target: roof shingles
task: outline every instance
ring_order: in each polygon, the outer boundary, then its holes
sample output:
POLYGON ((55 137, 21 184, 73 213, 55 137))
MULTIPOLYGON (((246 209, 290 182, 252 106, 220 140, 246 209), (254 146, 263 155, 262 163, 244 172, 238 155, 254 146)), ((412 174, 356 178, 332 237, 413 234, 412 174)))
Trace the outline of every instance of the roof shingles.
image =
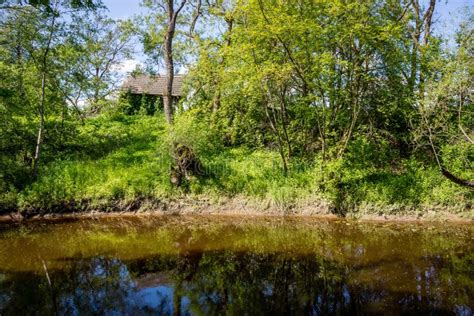
MULTIPOLYGON (((134 94, 141 94, 156 95, 163 96, 166 88, 166 77, 158 75, 157 76, 141 75, 135 76, 129 76, 122 86, 122 90, 128 91, 134 94)), ((173 87, 172 96, 182 96, 182 87, 184 76, 182 75, 175 75, 173 82, 173 87)))

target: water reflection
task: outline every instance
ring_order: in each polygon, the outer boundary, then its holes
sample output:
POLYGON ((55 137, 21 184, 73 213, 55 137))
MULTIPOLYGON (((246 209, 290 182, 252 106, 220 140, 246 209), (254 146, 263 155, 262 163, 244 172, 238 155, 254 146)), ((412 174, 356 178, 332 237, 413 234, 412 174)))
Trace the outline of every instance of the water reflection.
MULTIPOLYGON (((411 256, 401 250, 408 245, 400 245, 381 256, 369 256, 373 248, 382 242, 384 233, 371 229, 377 241, 365 242, 357 236, 361 229, 349 233, 355 238, 350 242, 334 233, 332 243, 317 243, 321 249, 310 248, 304 249, 294 239, 282 238, 290 244, 267 249, 259 243, 251 245, 255 235, 242 246, 241 239, 231 239, 228 224, 209 230, 168 227, 174 238, 155 240, 156 247, 154 252, 136 250, 133 257, 129 252, 121 253, 116 249, 108 253, 102 248, 96 256, 77 244, 73 256, 53 256, 44 252, 34 254, 29 262, 45 260, 46 269, 7 269, 0 273, 0 314, 5 315, 53 314, 70 315, 217 315, 223 314, 238 315, 292 315, 425 314, 445 314, 472 315, 474 287, 474 255, 468 243, 472 236, 470 232, 460 236, 450 231, 444 236, 450 240, 411 236, 417 239, 422 251, 411 256), (227 247, 207 247, 224 237, 232 244, 227 247), (447 253, 438 250, 454 247, 454 251, 447 253), (434 251, 427 246, 434 242, 438 245, 434 251), (52 285, 48 283, 46 273, 51 277, 52 285)), ((22 236, 24 244, 30 244, 48 231, 29 239, 22 236)), ((242 229, 248 239, 249 227, 233 227, 234 232, 242 229)), ((256 235, 267 234, 264 241, 271 236, 261 230, 256 235)), ((306 238, 315 238, 313 235, 303 232, 306 238)))

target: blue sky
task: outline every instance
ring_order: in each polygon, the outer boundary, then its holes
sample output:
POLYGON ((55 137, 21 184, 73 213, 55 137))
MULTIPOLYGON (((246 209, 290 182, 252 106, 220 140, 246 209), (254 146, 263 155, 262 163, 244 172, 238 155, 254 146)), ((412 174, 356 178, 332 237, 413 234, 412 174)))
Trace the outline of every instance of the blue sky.
POLYGON ((109 10, 110 17, 117 19, 117 18, 124 19, 131 17, 135 14, 145 11, 140 7, 140 0, 103 0, 104 3, 109 10))
POLYGON ((453 35, 457 28, 463 17, 463 11, 465 11, 466 7, 470 7, 472 11, 474 8, 474 0, 438 0, 435 12, 435 28, 437 32, 441 32, 441 34, 448 35, 453 35))
MULTIPOLYGON (((435 12, 434 25, 435 31, 442 34, 445 36, 452 36, 456 30, 462 18, 462 12, 467 6, 471 7, 471 10, 474 10, 474 0, 438 0, 435 12)), ((140 0, 102 0, 109 10, 109 16, 115 19, 124 19, 131 18, 133 15, 145 12, 146 10, 140 7, 140 0)), ((138 57, 141 54, 138 54, 136 59, 125 61, 122 71, 126 72, 133 70, 143 57, 138 57)), ((429 0, 423 0, 426 2, 429 0)))

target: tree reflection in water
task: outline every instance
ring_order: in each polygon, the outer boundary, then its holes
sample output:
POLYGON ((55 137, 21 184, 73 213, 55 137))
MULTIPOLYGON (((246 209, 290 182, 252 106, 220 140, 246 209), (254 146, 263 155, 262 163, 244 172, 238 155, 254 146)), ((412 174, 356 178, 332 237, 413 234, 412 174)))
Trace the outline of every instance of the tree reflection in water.
MULTIPOLYGON (((67 260, 62 269, 51 271, 52 292, 44 275, 27 273, 23 274, 3 275, 0 291, 0 306, 3 314, 51 314, 54 310, 54 303, 61 315, 145 315, 152 314, 167 315, 178 314, 182 315, 251 314, 309 315, 340 314, 351 315, 377 313, 441 313, 471 315, 473 310, 466 304, 456 304, 458 297, 443 296, 438 290, 446 280, 437 272, 442 263, 436 257, 431 266, 422 271, 417 267, 406 271, 418 285, 418 293, 388 290, 378 282, 391 281, 382 279, 372 284, 359 284, 350 279, 357 270, 348 266, 340 265, 310 255, 302 256, 281 253, 265 254, 225 251, 206 252, 190 252, 178 255, 158 256, 125 262, 115 258, 101 257, 67 260)), ((472 289, 464 289, 465 294, 472 295, 472 289)))
POLYGON ((379 224, 300 220, 265 219, 171 218, 88 221, 31 226, 23 229, 0 229, 0 315, 52 315, 56 311, 62 315, 214 315, 218 314, 241 315, 283 315, 432 314, 472 315, 474 304, 474 248, 472 244, 474 229, 470 226, 420 226, 416 224, 379 224))

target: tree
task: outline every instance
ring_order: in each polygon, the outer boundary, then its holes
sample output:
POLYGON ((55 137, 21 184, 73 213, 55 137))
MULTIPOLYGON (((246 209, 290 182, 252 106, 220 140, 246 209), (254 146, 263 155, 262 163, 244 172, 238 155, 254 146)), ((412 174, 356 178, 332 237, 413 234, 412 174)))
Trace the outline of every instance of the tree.
POLYGON ((101 4, 95 1, 65 1, 55 0, 55 1, 24 3, 9 5, 2 7, 7 13, 5 17, 3 32, 14 29, 13 37, 5 35, 5 44, 9 47, 1 59, 11 59, 13 67, 19 69, 20 88, 18 92, 25 97, 31 95, 30 99, 22 98, 21 102, 26 107, 36 108, 38 120, 38 124, 32 159, 32 179, 37 178, 44 138, 47 112, 54 113, 65 106, 59 93, 60 69, 57 56, 59 49, 68 38, 66 30, 69 17, 80 11, 96 9, 101 4), (34 82, 34 77, 39 78, 38 82, 34 82), (34 91, 37 93, 26 93, 34 91))
POLYGON ((48 64, 49 56, 55 36, 59 29, 57 26, 57 19, 59 15, 59 5, 58 1, 55 1, 52 7, 50 7, 43 13, 47 29, 47 33, 45 33, 42 45, 42 53, 37 60, 37 65, 40 70, 41 76, 41 88, 40 99, 38 108, 39 118, 39 122, 38 133, 33 161, 33 179, 36 179, 38 171, 39 160, 40 160, 41 147, 43 139, 45 107, 46 93, 46 84, 48 69, 48 64), (51 13, 47 12, 51 10, 51 13))
POLYGON ((99 111, 102 103, 116 91, 121 77, 116 71, 123 61, 132 56, 133 28, 130 21, 115 21, 106 17, 101 10, 84 14, 73 15, 73 20, 69 32, 76 35, 64 44, 58 57, 62 58, 61 62, 64 66, 65 73, 61 80, 63 81, 61 85, 64 89, 64 94, 70 103, 77 107, 78 101, 85 102, 90 106, 90 111, 94 113, 99 111))
MULTIPOLYGON (((24 6, 29 6, 37 8, 41 8, 49 10, 52 10, 55 5, 56 5, 58 1, 52 0, 4 0, 0 6, 0 10, 10 10, 12 9, 16 10, 24 6)), ((81 8, 95 9, 102 6, 101 1, 93 0, 67 0, 61 2, 68 5, 72 8, 76 9, 81 8)))
POLYGON ((427 63, 425 53, 428 48, 432 31, 433 15, 436 4, 436 0, 430 0, 427 7, 424 12, 419 0, 415 0, 407 3, 406 5, 411 11, 413 21, 410 26, 410 35, 412 40, 411 59, 411 70, 409 78, 409 85, 414 93, 417 82, 418 84, 419 95, 423 97, 423 86, 425 79, 426 65, 427 63))
POLYGON ((143 36, 143 41, 145 48, 145 52, 151 57, 154 62, 158 62, 163 61, 165 67, 166 79, 166 88, 163 96, 164 112, 167 122, 172 125, 173 115, 173 97, 172 92, 174 77, 176 70, 176 58, 175 45, 176 33, 179 32, 180 45, 185 45, 190 41, 189 34, 194 33, 196 26, 196 22, 201 12, 201 0, 192 1, 182 0, 176 2, 173 0, 147 0, 142 3, 153 13, 145 17, 145 28, 143 36), (188 27, 190 28, 189 33, 183 30, 188 27))
POLYGON ((443 60, 439 61, 440 79, 434 78, 427 82, 426 95, 421 98, 419 106, 420 124, 415 134, 415 138, 418 143, 429 147, 440 171, 447 179, 459 185, 467 187, 474 188, 474 181, 470 180, 474 178, 471 165, 474 152, 474 121, 471 115, 474 109, 474 25, 474 14, 463 24, 457 36, 458 44, 457 51, 447 63, 443 60), (457 157, 451 157, 449 167, 444 156, 448 156, 451 152, 457 157), (457 176, 451 171, 454 166, 464 177, 457 176))
POLYGON ((298 1, 280 2, 261 0, 235 2, 235 7, 226 10, 225 18, 232 22, 224 36, 219 36, 203 49, 198 65, 193 73, 198 80, 191 80, 195 90, 200 92, 193 104, 210 110, 221 119, 233 144, 244 143, 260 146, 277 147, 282 158, 283 169, 292 156, 298 155, 303 156, 320 155, 323 162, 334 157, 343 158, 354 137, 378 134, 395 134, 396 140, 400 144, 406 135, 408 119, 401 116, 405 107, 411 107, 403 73, 409 66, 405 56, 406 35, 412 20, 406 13, 407 8, 398 1, 390 1, 384 4, 374 1, 356 2, 298 1), (218 95, 225 96, 216 98, 215 91, 219 91, 218 95), (216 103, 221 105, 216 112, 216 103))

